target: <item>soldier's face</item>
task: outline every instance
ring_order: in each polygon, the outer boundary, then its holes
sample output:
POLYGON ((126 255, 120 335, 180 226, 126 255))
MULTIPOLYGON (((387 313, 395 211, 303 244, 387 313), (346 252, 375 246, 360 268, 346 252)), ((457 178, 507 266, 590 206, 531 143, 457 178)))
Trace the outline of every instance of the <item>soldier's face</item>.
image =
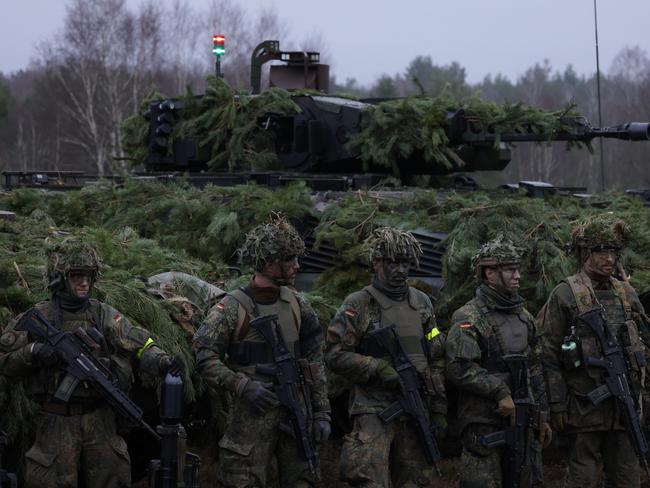
POLYGON ((78 297, 86 297, 89 295, 92 283, 92 277, 91 273, 83 271, 71 271, 68 275, 68 280, 71 291, 78 297))
POLYGON ((485 277, 488 284, 493 287, 502 290, 512 293, 517 292, 520 287, 520 269, 519 265, 512 264, 510 265, 505 265, 493 268, 485 268, 485 277))
POLYGON ((275 283, 281 286, 288 286, 294 284, 297 273, 300 268, 299 260, 297 256, 294 256, 287 259, 272 263, 267 265, 267 273, 275 283))
POLYGON ((604 278, 608 278, 613 275, 616 267, 616 262, 618 258, 619 252, 617 249, 609 248, 604 249, 592 250, 587 258, 585 262, 585 268, 588 273, 594 276, 604 278))
POLYGON ((410 265, 410 261, 403 259, 393 260, 383 259, 375 262, 374 269, 377 276, 380 280, 385 282, 392 286, 401 286, 407 281, 410 265))

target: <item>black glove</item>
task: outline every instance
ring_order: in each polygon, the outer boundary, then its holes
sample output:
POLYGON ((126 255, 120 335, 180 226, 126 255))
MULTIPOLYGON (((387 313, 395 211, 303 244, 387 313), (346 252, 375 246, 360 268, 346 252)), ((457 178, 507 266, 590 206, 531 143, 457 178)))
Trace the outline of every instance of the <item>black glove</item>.
POLYGON ((315 419, 313 422, 313 433, 314 441, 318 443, 323 442, 328 440, 331 434, 331 425, 329 421, 324 419, 315 419))
POLYGON ((60 358, 58 354, 54 348, 48 344, 44 343, 34 343, 31 353, 31 357, 33 364, 41 366, 54 366, 60 363, 60 358))
POLYGON ((183 376, 185 371, 186 367, 185 363, 180 354, 177 354, 172 357, 171 356, 167 358, 167 363, 163 370, 164 376, 168 373, 174 376, 183 376))
POLYGON ((258 413, 263 413, 279 405, 279 400, 276 394, 272 389, 272 383, 264 383, 255 380, 251 380, 246 385, 241 395, 249 404, 251 404, 258 413))

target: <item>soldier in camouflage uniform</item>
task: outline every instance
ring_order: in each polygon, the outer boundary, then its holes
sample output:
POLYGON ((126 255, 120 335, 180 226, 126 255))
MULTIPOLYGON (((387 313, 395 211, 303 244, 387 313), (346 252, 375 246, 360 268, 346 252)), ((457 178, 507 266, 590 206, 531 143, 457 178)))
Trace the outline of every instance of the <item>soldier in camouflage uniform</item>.
MULTIPOLYGON (((5 328, 0 340, 0 373, 9 378, 21 378, 31 399, 40 404, 40 412, 37 416, 36 441, 26 454, 26 487, 72 488, 82 484, 87 487, 130 487, 130 460, 125 441, 116 433, 116 418, 111 408, 94 390, 83 383, 78 384, 68 403, 57 402, 53 397, 65 373, 54 349, 49 345, 23 331, 14 330, 21 318, 20 315, 5 328)), ((116 375, 122 388, 128 388, 133 380, 133 367, 154 375, 182 374, 184 365, 180 357, 172 357, 159 348, 146 330, 134 326, 114 308, 89 297, 100 272, 100 259, 94 250, 79 240, 68 238, 51 246, 48 252, 47 281, 52 298, 35 306, 57 329, 72 332, 80 327, 85 329, 96 327, 103 335, 105 339, 95 354, 116 375)))
POLYGON ((437 328, 431 301, 427 295, 407 284, 409 266, 416 265, 422 253, 419 243, 410 233, 390 228, 376 229, 366 242, 374 275, 372 284, 348 296, 336 313, 327 333, 326 360, 327 366, 353 383, 349 408, 354 430, 345 437, 340 463, 340 478, 357 487, 382 487, 431 486, 432 471, 419 440, 414 424, 406 415, 385 425, 378 415, 396 400, 396 390, 399 386, 399 378, 385 352, 374 346, 368 334, 373 330, 394 324, 410 359, 422 377, 427 388, 430 410, 439 428, 445 428, 446 400, 444 386, 444 337, 437 328))
POLYGON ((280 406, 273 385, 274 378, 257 372, 256 365, 268 365, 272 362, 271 349, 259 332, 250 327, 250 321, 261 316, 277 313, 282 331, 288 346, 300 363, 310 387, 313 435, 317 443, 326 440, 330 433, 330 412, 322 354, 322 330, 311 307, 292 287, 299 266, 298 259, 304 254, 304 243, 293 227, 286 220, 280 219, 257 227, 248 234, 240 253, 242 261, 254 265, 256 271, 247 286, 230 293, 211 309, 206 319, 195 335, 194 342, 198 371, 213 390, 227 389, 234 397, 224 435, 220 440, 218 484, 224 487, 263 487, 267 485, 267 467, 276 454, 281 487, 306 487, 315 485, 316 477, 309 470, 296 440, 279 429, 287 414, 285 408, 280 406))
POLYGON ((571 442, 565 486, 586 488, 594 486, 599 477, 599 466, 602 461, 606 481, 605 486, 634 488, 639 486, 639 463, 624 427, 615 399, 609 398, 597 406, 592 405, 586 395, 604 383, 601 369, 585 367, 585 357, 601 357, 602 351, 597 338, 586 325, 575 319, 579 314, 602 306, 607 323, 625 349, 632 367, 631 384, 636 394, 643 394, 644 367, 635 359, 643 354, 643 347, 638 335, 647 332, 644 311, 635 291, 626 281, 620 281, 613 277, 623 243, 625 223, 607 215, 594 217, 575 226, 572 232, 572 246, 580 267, 579 272, 567 278, 554 288, 538 318, 543 335, 543 353, 549 391, 549 403, 554 430, 567 433, 571 442))
MULTIPOLYGON (((476 296, 453 314, 451 328, 446 341, 447 379, 459 389, 458 414, 463 447, 460 487, 500 488, 503 482, 502 471, 503 452, 501 448, 486 448, 481 443, 481 437, 500 430, 514 418, 515 409, 510 374, 503 356, 515 354, 527 356, 529 392, 536 404, 537 422, 539 426, 539 441, 547 446, 552 436, 549 424, 545 422, 546 404, 545 384, 541 364, 541 352, 538 342, 538 335, 533 317, 524 307, 522 298, 518 295, 520 252, 511 242, 500 237, 483 245, 473 259, 472 264, 480 284, 476 291, 476 296)), ((530 486, 533 466, 530 466, 521 482, 523 486, 530 486)))

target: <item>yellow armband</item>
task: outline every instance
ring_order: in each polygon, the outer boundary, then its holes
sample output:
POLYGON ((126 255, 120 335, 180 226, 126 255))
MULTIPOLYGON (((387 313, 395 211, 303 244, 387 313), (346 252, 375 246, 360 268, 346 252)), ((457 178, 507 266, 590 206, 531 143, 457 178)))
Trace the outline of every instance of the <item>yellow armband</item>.
POLYGON ((144 345, 137 351, 136 356, 137 359, 140 359, 145 350, 153 344, 154 344, 154 342, 152 338, 148 338, 144 345))

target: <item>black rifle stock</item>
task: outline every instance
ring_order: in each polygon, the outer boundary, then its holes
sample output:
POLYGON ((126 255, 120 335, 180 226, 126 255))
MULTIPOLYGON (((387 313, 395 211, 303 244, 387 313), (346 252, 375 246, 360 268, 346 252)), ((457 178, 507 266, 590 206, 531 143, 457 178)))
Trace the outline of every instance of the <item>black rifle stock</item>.
POLYGON ((91 386, 118 414, 123 416, 133 424, 143 428, 156 439, 160 441, 160 437, 143 419, 143 412, 116 384, 116 380, 111 372, 93 356, 92 351, 98 347, 103 338, 100 332, 93 328, 86 331, 80 328, 74 333, 62 331, 53 326, 42 314, 38 309, 34 308, 25 313, 17 325, 16 330, 26 331, 42 339, 54 349, 63 363, 66 374, 54 395, 55 399, 62 402, 68 402, 77 385, 82 381, 91 386))
POLYGON ((312 473, 316 473, 316 468, 318 464, 318 457, 311 431, 311 397, 309 389, 300 366, 289 350, 279 324, 277 315, 266 315, 255 319, 250 322, 250 326, 262 335, 272 350, 273 366, 258 365, 256 369, 258 373, 274 376, 276 380, 274 387, 280 402, 288 411, 290 425, 281 424, 280 429, 295 438, 312 473))
POLYGON ((529 439, 533 424, 533 411, 534 403, 530 397, 528 385, 528 356, 517 354, 510 354, 502 357, 510 375, 513 399, 515 406, 515 418, 513 424, 508 417, 508 425, 502 430, 481 437, 480 441, 482 445, 488 448, 504 446, 505 450, 504 463, 502 469, 504 488, 518 488, 522 486, 530 485, 530 470, 530 462, 529 439))
POLYGON ((415 423, 417 434, 428 460, 438 474, 440 474, 437 464, 440 460, 441 456, 436 438, 437 428, 434 422, 430 419, 427 405, 423 399, 424 395, 424 389, 416 368, 411 362, 397 333, 395 324, 372 331, 368 333, 386 352, 390 356, 393 366, 400 378, 400 390, 397 400, 378 415, 385 424, 403 415, 408 415, 415 423))
POLYGON ((578 315, 577 319, 587 325, 597 338, 601 346, 603 359, 584 357, 585 366, 602 369, 605 383, 588 394, 589 399, 595 407, 608 398, 614 397, 620 408, 624 424, 630 440, 642 466, 650 478, 650 471, 646 457, 648 450, 648 446, 640 420, 640 407, 638 399, 629 384, 629 377, 630 367, 626 355, 620 346, 616 337, 612 332, 604 317, 600 308, 596 308, 578 315))
POLYGON ((17 479, 15 474, 11 473, 4 469, 2 469, 2 455, 7 445, 7 438, 4 432, 0 432, 0 488, 17 488, 17 479))

